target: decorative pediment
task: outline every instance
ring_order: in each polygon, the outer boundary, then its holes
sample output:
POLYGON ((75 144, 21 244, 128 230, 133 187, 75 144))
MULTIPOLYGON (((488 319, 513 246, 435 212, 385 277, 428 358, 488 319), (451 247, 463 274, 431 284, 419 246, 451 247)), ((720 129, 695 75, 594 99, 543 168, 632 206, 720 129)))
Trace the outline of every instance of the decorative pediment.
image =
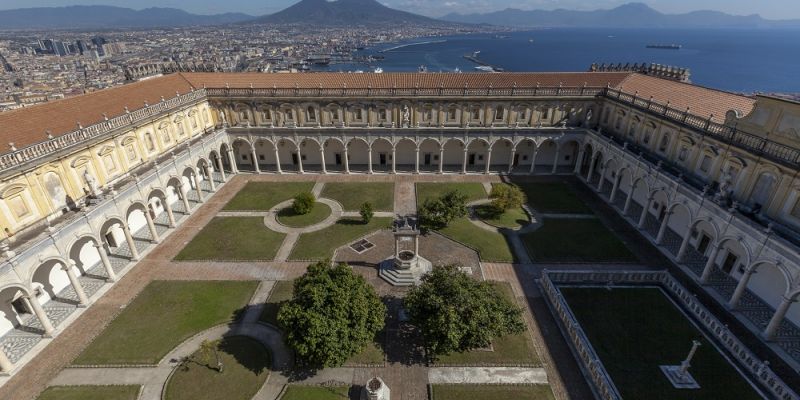
POLYGON ((114 146, 110 145, 104 145, 98 150, 97 154, 100 156, 104 156, 114 151, 114 146))
POLYGON ((84 155, 76 158, 71 162, 70 166, 74 168, 84 165, 90 162, 90 160, 89 156, 84 155))
POLYGON ((9 185, 0 192, 0 199, 5 199, 18 194, 26 190, 27 186, 23 184, 19 183, 9 185))

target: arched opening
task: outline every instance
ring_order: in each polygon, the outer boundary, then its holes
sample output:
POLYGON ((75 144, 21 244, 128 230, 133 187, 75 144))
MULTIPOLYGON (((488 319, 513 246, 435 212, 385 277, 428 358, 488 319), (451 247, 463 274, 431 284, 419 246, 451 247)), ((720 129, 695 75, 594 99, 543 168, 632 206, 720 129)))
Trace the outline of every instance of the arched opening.
POLYGON ((552 172, 552 167, 554 163, 558 146, 555 141, 548 139, 539 144, 536 154, 534 171, 535 173, 548 174, 552 172))
POLYGON ((668 194, 664 190, 658 189, 652 195, 653 199, 646 214, 645 223, 643 229, 654 239, 656 238, 662 222, 666 215, 669 202, 668 194))
POLYGON ((292 140, 286 139, 280 139, 277 144, 279 160, 280 160, 281 167, 284 172, 291 171, 299 172, 301 159, 298 153, 298 147, 292 140))
POLYGON ((209 167, 210 171, 215 182, 223 182, 222 177, 220 171, 220 162, 221 160, 216 151, 213 150, 208 153, 208 159, 210 164, 209 167))
MULTIPOLYGON (((56 301, 65 304, 70 304, 74 305, 78 303, 70 303, 70 298, 74 298, 74 291, 70 292, 64 289, 70 289, 70 281, 67 274, 63 268, 67 265, 65 260, 57 258, 47 260, 38 266, 34 272, 31 283, 33 294, 43 306, 52 301, 56 301)), ((76 275, 80 274, 80 270, 74 267, 71 267, 76 275)))
POLYGON ((396 172, 415 172, 416 156, 416 145, 413 140, 403 138, 395 146, 396 168, 396 172))
POLYGON ((491 147, 491 158, 489 161, 489 170, 495 172, 505 172, 509 171, 510 167, 517 160, 517 156, 515 153, 515 160, 511 160, 511 154, 514 147, 513 143, 507 139, 499 139, 494 142, 491 147))
MULTIPOLYGON (((70 246, 69 253, 69 259, 75 262, 78 275, 85 275, 106 276, 101 263, 101 259, 96 239, 91 236, 83 236, 70 246)), ((124 237, 120 238, 124 241, 124 237)))
POLYGON ((382 138, 378 138, 371 143, 372 157, 373 171, 391 172, 393 159, 392 149, 392 145, 389 140, 382 138))
POLYGON ((448 139, 443 143, 444 155, 443 159, 444 163, 443 170, 447 172, 461 172, 464 159, 464 143, 458 139, 448 139))
POLYGON ((670 253, 677 256, 684 238, 689 232, 689 226, 692 220, 692 216, 688 207, 685 204, 677 203, 672 205, 669 211, 671 212, 665 233, 664 239, 662 243, 670 253))
POLYGON ((420 148, 419 155, 419 167, 421 172, 438 172, 440 160, 440 148, 439 143, 434 139, 428 138, 421 141, 419 148, 420 148))
POLYGON ((605 160, 604 153, 601 151, 597 151, 595 155, 593 163, 591 165, 592 177, 591 175, 588 181, 590 183, 600 182, 599 180, 603 171, 602 167, 603 167, 605 160))
POLYGON ((536 145, 534 141, 530 139, 524 139, 517 144, 515 149, 514 166, 511 172, 525 173, 529 173, 533 158, 533 154, 536 148, 536 145))
MULTIPOLYGON (((33 318, 33 311, 28 302, 24 297, 29 292, 20 286, 11 286, 0 290, 0 313, 3 317, 0 317, 0 338, 11 332, 33 318)), ((22 351, 7 352, 6 354, 10 359, 12 363, 17 361, 37 342, 34 342, 22 351)))
POLYGON ((558 154, 558 158, 555 162, 556 168, 556 173, 570 173, 574 170, 578 155, 579 149, 579 145, 577 141, 573 140, 570 140, 561 144, 558 154))
MULTIPOLYGON (((750 277, 747 287, 751 293, 768 305, 772 313, 780 305, 787 290, 787 280, 784 272, 772 262, 761 261, 755 265, 754 273, 750 277)), ((800 308, 793 305, 789 309, 785 318, 795 325, 800 324, 800 308)), ((771 314, 758 323, 762 328, 766 327, 769 320, 771 314)))
MULTIPOLYGON (((186 197, 186 190, 188 189, 181 181, 178 177, 172 177, 167 181, 166 192, 166 200, 172 207, 174 212, 188 215, 188 211, 183 201, 184 197, 186 197)), ((177 214, 175 218, 179 218, 177 214)))
POLYGON ((229 148, 227 143, 222 143, 220 146, 219 154, 224 170, 229 173, 232 173, 232 165, 231 161, 229 157, 229 148))
POLYGON ((613 205, 623 211, 628 195, 631 191, 632 175, 628 168, 623 168, 618 171, 616 178, 617 186, 616 192, 612 192, 613 201, 613 205))
POLYGON ((326 168, 328 172, 345 172, 344 159, 344 145, 339 139, 333 138, 328 138, 323 144, 326 168))
POLYGON ((695 273, 697 277, 701 276, 707 262, 707 257, 710 255, 712 246, 717 239, 717 231, 715 226, 705 219, 697 219, 690 227, 690 238, 686 254, 684 257, 684 263, 695 273))
POLYGON ((199 177, 196 170, 192 167, 186 167, 183 171, 181 178, 181 182, 184 189, 183 189, 188 199, 196 203, 200 203, 202 194, 200 188, 201 188, 200 183, 199 177))
POLYGON ((583 159, 581 163, 581 167, 580 174, 582 177, 586 177, 589 171, 594 153, 593 145, 587 143, 584 147, 583 159))
POLYGON ((322 172, 322 157, 321 153, 322 147, 315 139, 304 139, 300 141, 299 149, 300 147, 300 156, 304 171, 318 172, 322 172))
MULTIPOLYGON (((170 226, 170 222, 167 207, 168 207, 166 194, 160 189, 153 189, 148 196, 147 204, 158 230, 161 231, 166 231, 170 226)), ((172 207, 172 203, 169 203, 169 207, 172 207)), ((173 219, 175 216, 173 210, 173 219)))
POLYGON ((252 157, 252 147, 250 143, 242 139, 236 139, 232 145, 236 166, 239 171, 249 171, 254 172, 255 168, 252 157))
POLYGON ((745 268, 750 264, 750 252, 742 242, 737 238, 727 237, 722 239, 719 245, 719 250, 714 265, 722 272, 728 275, 739 277, 743 273, 745 268))
POLYGON ((466 168, 467 172, 484 172, 489 148, 488 142, 482 139, 474 139, 467 145, 467 157, 466 168))
POLYGON ((275 147, 271 140, 264 139, 258 139, 255 143, 256 158, 259 166, 260 171, 265 172, 269 171, 277 173, 278 167, 276 157, 275 147))
POLYGON ((130 206, 126 214, 126 221, 138 249, 141 245, 141 250, 151 243, 153 238, 149 229, 147 222, 146 212, 149 212, 142 203, 137 202, 130 206))
MULTIPOLYGON (((368 172, 369 156, 369 146, 365 140, 360 138, 349 140, 348 145, 348 158, 350 171, 357 172, 368 172)), ((375 169, 376 165, 373 160, 373 172, 375 169)), ((374 151, 373 153, 373 159, 375 156, 374 151)))

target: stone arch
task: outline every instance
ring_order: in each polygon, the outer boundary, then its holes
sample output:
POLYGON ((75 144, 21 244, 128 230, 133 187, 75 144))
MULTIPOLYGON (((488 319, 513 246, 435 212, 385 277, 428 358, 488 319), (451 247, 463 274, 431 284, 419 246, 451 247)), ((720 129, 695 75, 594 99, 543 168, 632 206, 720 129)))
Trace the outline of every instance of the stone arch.
POLYGON ((745 241, 738 237, 729 235, 721 238, 717 243, 720 248, 718 256, 718 267, 728 274, 734 274, 739 272, 737 269, 746 267, 750 265, 751 255, 751 250, 745 241))
MULTIPOLYGON (((346 142, 349 167, 350 171, 367 172, 368 170, 369 161, 370 145, 366 139, 359 137, 355 137, 346 142)), ((390 153, 391 153, 391 150, 386 150, 390 153)), ((375 166, 373 160, 373 169, 375 166)), ((391 144, 388 145, 391 149, 391 144)))
POLYGON ((594 155, 594 147, 592 143, 587 141, 587 142, 583 144, 583 158, 581 161, 581 170, 579 171, 581 176, 586 177, 590 168, 594 155))
MULTIPOLYGON (((514 162, 511 158, 512 151, 515 147, 513 141, 507 138, 498 138, 491 145, 491 156, 489 168, 490 170, 498 172, 507 172, 514 162)), ((516 153, 513 158, 517 159, 516 153)))
POLYGON ((103 245, 100 239, 93 234, 83 234, 77 238, 67 247, 69 260, 74 261, 79 275, 85 275, 96 266, 101 263, 101 259, 97 245, 103 245))
POLYGON ((766 167, 758 170, 756 177, 752 186, 748 191, 747 198, 747 202, 752 208, 754 212, 759 212, 763 209, 769 208, 771 202, 775 193, 775 187, 778 182, 779 172, 773 167, 766 167))
POLYGON ((395 164, 397 171, 413 172, 415 169, 417 153, 417 144, 412 138, 401 138, 394 144, 395 164))
POLYGON ((344 161, 344 153, 345 145, 342 139, 335 137, 331 137, 324 140, 322 145, 324 153, 326 168, 329 171, 334 170, 332 171, 345 172, 344 161))
POLYGON ((383 138, 375 138, 369 145, 372 155, 372 159, 373 171, 383 171, 387 172, 391 171, 392 165, 392 152, 393 146, 389 139, 383 138))
POLYGON ((126 210, 126 223, 135 239, 136 238, 150 240, 152 239, 151 234, 148 229, 146 213, 150 212, 150 211, 146 204, 138 200, 133 202, 126 210))
POLYGON ((300 149, 300 158, 304 171, 313 171, 322 172, 322 157, 321 152, 323 148, 321 143, 317 139, 309 137, 300 140, 298 148, 300 149))
POLYGON ((440 159, 440 153, 441 145, 438 139, 434 138, 424 138, 419 143, 419 165, 421 171, 430 172, 437 172, 439 167, 440 159))
POLYGON ((112 216, 107 218, 105 222, 101 226, 99 232, 100 238, 109 249, 115 249, 126 245, 126 241, 123 229, 127 226, 124 218, 117 216, 112 216))
MULTIPOLYGON (((762 260, 756 261, 749 267, 758 272, 751 275, 747 284, 749 290, 774 309, 778 308, 784 298, 795 300, 800 296, 800 288, 793 288, 793 281, 789 272, 781 263, 770 260, 762 260)), ((792 305, 786 315, 786 318, 797 325, 800 324, 800 309, 796 306, 792 305)))
POLYGON ((278 155, 282 170, 285 171, 295 171, 299 172, 300 164, 300 157, 297 153, 299 148, 297 143, 290 138, 283 137, 277 140, 276 147, 278 150, 278 155))
POLYGON ((467 155, 466 170, 474 172, 484 172, 490 143, 486 140, 481 138, 474 138, 467 143, 467 155))
POLYGON ((224 170, 229 173, 232 173, 232 161, 230 158, 230 154, 229 149, 231 148, 228 144, 224 142, 220 144, 219 154, 224 170))
POLYGON ((464 160, 465 144, 460 138, 450 138, 443 141, 441 144, 443 151, 443 164, 444 162, 443 170, 453 172, 461 172, 464 160))
POLYGON ((558 160, 556 160, 557 170, 561 170, 563 172, 572 172, 579 156, 579 151, 581 147, 580 142, 576 139, 568 139, 559 144, 558 160))
POLYGON ((0 336, 4 335, 8 332, 21 325, 22 321, 22 315, 32 314, 33 310, 29 309, 21 297, 30 295, 31 291, 19 283, 11 283, 0 287, 0 336))
POLYGON ((534 154, 537 146, 535 141, 530 138, 524 138, 517 142, 514 148, 515 152, 516 166, 515 170, 519 170, 521 172, 529 172, 531 164, 533 161, 534 154))
POLYGON ((242 138, 236 138, 231 145, 233 152, 237 170, 255 171, 252 156, 253 145, 246 139, 242 138))
POLYGON ((269 139, 261 137, 254 141, 254 145, 256 161, 258 163, 260 171, 273 171, 277 172, 277 164, 275 148, 273 141, 269 139))
POLYGON ((556 154, 560 145, 554 138, 546 138, 538 144, 537 148, 536 157, 534 161, 539 172, 550 173, 553 165, 556 159, 556 154))
POLYGON ((668 228, 670 229, 682 238, 689 232, 689 227, 694 219, 691 209, 685 204, 681 202, 675 202, 669 206, 668 211, 670 213, 670 218, 668 222, 668 228))
POLYGON ((648 198, 651 191, 650 185, 645 178, 640 176, 641 177, 634 177, 632 185, 633 185, 633 197, 632 201, 638 205, 643 208, 646 204, 648 202, 648 198))
MULTIPOLYGON (((28 282, 27 282, 32 292, 39 300, 41 304, 47 303, 49 301, 57 298, 59 293, 70 286, 70 282, 67 274, 62 268, 70 264, 67 260, 59 256, 54 256, 43 260, 33 269, 28 282)), ((75 274, 81 274, 77 268, 72 267, 75 274)))

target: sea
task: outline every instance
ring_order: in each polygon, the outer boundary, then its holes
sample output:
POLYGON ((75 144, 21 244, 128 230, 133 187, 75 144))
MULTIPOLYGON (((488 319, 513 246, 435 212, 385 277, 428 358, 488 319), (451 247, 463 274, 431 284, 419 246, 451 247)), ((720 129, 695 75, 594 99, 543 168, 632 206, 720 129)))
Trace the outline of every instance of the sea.
POLYGON ((477 64, 463 57, 476 53, 481 61, 508 71, 587 71, 592 63, 657 63, 690 69, 692 83, 705 86, 740 93, 800 93, 800 30, 765 29, 761 30, 727 29, 569 29, 563 28, 492 34, 475 34, 414 39, 393 43, 383 43, 355 52, 356 57, 376 56, 384 58, 370 63, 333 64, 328 66, 314 66, 315 70, 338 71, 371 71, 378 67, 387 72, 418 71, 422 65, 429 72, 475 72, 477 64), (674 44, 682 46, 679 50, 646 48, 651 44, 674 44))

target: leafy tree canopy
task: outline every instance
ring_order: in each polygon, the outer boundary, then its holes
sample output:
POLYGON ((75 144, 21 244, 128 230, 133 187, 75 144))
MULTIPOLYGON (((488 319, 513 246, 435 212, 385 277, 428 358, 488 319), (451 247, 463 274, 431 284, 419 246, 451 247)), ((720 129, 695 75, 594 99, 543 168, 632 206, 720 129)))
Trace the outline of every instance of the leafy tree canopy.
POLYGON ((345 363, 348 358, 364 349, 367 345, 384 326, 386 308, 374 290, 363 277, 353 273, 350 267, 345 264, 331 265, 330 260, 309 265, 307 273, 294 281, 294 293, 292 299, 282 306, 278 314, 278 323, 284 331, 287 344, 296 351, 296 358, 299 363, 312 368, 337 367, 345 363))
POLYGON ((369 202, 365 202, 361 205, 360 210, 360 214, 362 218, 362 219, 365 224, 370 222, 374 215, 373 207, 371 203, 369 202))
POLYGON ((412 323, 420 329, 425 339, 429 354, 433 357, 454 352, 461 352, 489 346, 495 338, 509 334, 522 333, 526 328, 521 316, 522 310, 505 297, 493 286, 488 282, 475 280, 454 266, 445 266, 435 268, 423 277, 420 285, 412 289, 406 297, 405 302, 412 323))
POLYGON ((521 207, 525 200, 525 196, 521 189, 517 185, 501 184, 497 184, 492 186, 491 192, 489 196, 492 200, 491 205, 500 212, 504 212, 510 209, 521 207))
POLYGON ((444 228, 454 219, 466 216, 467 212, 466 201, 468 197, 455 189, 435 199, 426 199, 419 211, 420 226, 426 230, 434 230, 444 228))
POLYGON ((314 206, 316 201, 315 196, 310 192, 301 192, 295 196, 292 206, 293 211, 298 215, 302 215, 306 214, 310 212, 314 206))

